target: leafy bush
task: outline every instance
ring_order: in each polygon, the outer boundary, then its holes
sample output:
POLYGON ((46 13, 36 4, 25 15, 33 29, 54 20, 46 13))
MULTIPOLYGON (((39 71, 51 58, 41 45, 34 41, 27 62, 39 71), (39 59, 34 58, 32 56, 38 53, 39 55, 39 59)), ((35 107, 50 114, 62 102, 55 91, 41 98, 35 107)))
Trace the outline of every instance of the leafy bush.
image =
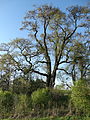
POLYGON ((51 88, 50 94, 51 92, 51 98, 53 99, 51 99, 54 107, 56 107, 54 105, 57 105, 57 107, 62 107, 60 106, 68 107, 70 96, 69 98, 70 91, 66 90, 68 91, 64 90, 52 89, 51 88))
POLYGON ((46 86, 45 82, 44 81, 37 78, 36 80, 32 80, 30 81, 27 94, 30 95, 35 91, 39 89, 45 88, 46 86))
POLYGON ((4 94, 4 96, 2 100, 2 106, 4 106, 6 111, 8 112, 12 111, 12 110, 14 106, 14 96, 11 92, 7 91, 5 91, 4 94))
POLYGON ((18 116, 25 115, 29 112, 29 107, 28 107, 30 103, 30 101, 28 100, 30 100, 28 96, 26 95, 18 95, 17 98, 16 106, 15 113, 16 114, 20 115, 18 116))
POLYGON ((74 105, 76 109, 76 112, 82 115, 85 115, 90 114, 90 89, 89 89, 85 80, 78 80, 75 85, 75 86, 72 87, 72 93, 71 98, 74 105))
POLYGON ((13 81, 13 92, 17 94, 26 94, 28 90, 29 84, 27 81, 28 80, 26 80, 22 77, 18 78, 13 81))
POLYGON ((64 115, 68 113, 69 111, 69 106, 68 108, 69 102, 69 95, 67 94, 70 94, 65 91, 63 91, 55 89, 40 89, 32 93, 31 97, 33 105, 33 108, 37 108, 35 110, 38 108, 43 108, 41 109, 45 108, 46 109, 47 107, 47 109, 46 113, 44 109, 45 115, 46 114, 51 114, 49 115, 53 114, 53 112, 55 108, 56 111, 54 113, 56 114, 60 114, 58 115, 64 114, 64 115), (47 112, 48 110, 48 113, 47 112))
POLYGON ((41 105, 47 106, 48 103, 51 99, 51 95, 50 97, 49 90, 47 89, 42 88, 44 89, 38 89, 37 91, 33 92, 31 96, 32 100, 34 106, 43 106, 41 105))
POLYGON ((4 96, 4 95, 2 91, 0 91, 0 119, 1 117, 4 112, 4 106, 3 108, 2 103, 4 96))
POLYGON ((7 91, 3 92, 4 91, 0 91, 0 118, 4 118, 10 116, 14 111, 14 96, 11 92, 7 91))
POLYGON ((32 92, 36 91, 36 90, 41 88, 45 88, 45 82, 44 81, 37 78, 36 80, 31 80, 29 81, 22 77, 20 77, 18 78, 13 81, 13 86, 12 84, 13 88, 13 92, 17 94, 26 94, 31 95, 32 93, 32 92))

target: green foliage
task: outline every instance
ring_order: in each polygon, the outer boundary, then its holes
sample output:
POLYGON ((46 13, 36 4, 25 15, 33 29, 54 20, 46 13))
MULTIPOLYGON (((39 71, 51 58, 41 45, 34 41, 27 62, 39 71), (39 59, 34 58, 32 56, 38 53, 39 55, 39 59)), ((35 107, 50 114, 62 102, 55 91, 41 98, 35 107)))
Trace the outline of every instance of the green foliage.
MULTIPOLYGON (((49 88, 54 86, 57 74, 57 70, 61 70, 67 74, 71 76, 73 81, 77 80, 77 76, 82 79, 82 78, 86 78, 89 71, 89 46, 88 37, 89 33, 87 30, 89 23, 88 19, 90 9, 88 7, 74 6, 67 8, 68 12, 64 13, 59 9, 52 6, 46 5, 42 5, 41 7, 35 8, 35 10, 28 11, 28 12, 24 18, 23 25, 21 29, 29 30, 29 34, 30 39, 26 39, 22 38, 14 40, 9 43, 0 45, 0 50, 2 53, 0 56, 0 80, 1 80, 0 84, 0 88, 4 91, 8 91, 12 90, 14 93, 9 92, 0 92, 0 117, 5 116, 13 111, 15 117, 19 118, 25 116, 35 114, 32 116, 36 117, 39 112, 39 117, 42 117, 43 112, 46 111, 45 116, 51 116, 50 120, 54 118, 53 116, 66 115, 69 110, 70 92, 61 88, 61 90, 51 89, 45 89, 45 83, 42 81, 37 79, 36 81, 30 79, 33 74, 35 79, 36 74, 43 76, 42 78, 46 77, 46 86, 49 88), (64 63, 67 68, 61 67, 64 63), (20 75, 23 75, 23 77, 16 78, 20 75), (12 78, 15 78, 13 84, 12 83, 12 78), (55 115, 55 111, 58 111, 55 115), (84 32, 79 32, 82 30, 84 32), (16 95, 14 97, 13 93, 16 95), (62 109, 63 113, 60 111, 62 109), (76 30, 79 29, 80 31, 76 30)), ((90 115, 90 90, 87 84, 84 80, 79 80, 72 88, 71 100, 76 110, 79 115, 90 115)), ((83 119, 76 116, 69 117, 71 116, 66 116, 59 119, 63 120, 83 119)), ((55 118, 56 119, 58 120, 59 118, 55 118)), ((44 118, 47 119, 48 120, 49 118, 44 118)))
POLYGON ((66 117, 61 117, 57 119, 54 120, 89 120, 90 118, 90 117, 86 117, 76 116, 64 116, 66 117))
POLYGON ((31 109, 27 108, 30 106, 31 108, 30 103, 32 101, 28 101, 31 99, 26 95, 21 95, 17 96, 17 102, 15 106, 16 106, 15 113, 18 114, 20 115, 18 116, 26 115, 29 111, 31 109))
POLYGON ((4 113, 3 112, 3 108, 4 109, 2 105, 2 100, 3 102, 4 95, 2 91, 0 91, 0 114, 4 113))
POLYGON ((51 100, 54 107, 56 105, 58 107, 65 106, 63 107, 68 107, 69 103, 70 95, 69 96, 70 92, 69 90, 61 90, 55 89, 51 89, 50 94, 51 92, 51 100))
POLYGON ((4 106, 7 112, 9 112, 13 109, 14 103, 14 97, 12 93, 7 91, 5 93, 4 91, 4 96, 2 102, 2 106, 4 106))
POLYGON ((37 107, 35 106, 49 109, 57 108, 58 110, 60 108, 61 111, 66 110, 64 111, 69 111, 68 108, 70 99, 69 94, 67 91, 54 89, 40 89, 32 93, 31 97, 32 101, 34 107, 37 107))
POLYGON ((44 105, 45 106, 46 104, 46 107, 49 101, 50 101, 51 97, 49 93, 49 90, 47 89, 38 89, 37 91, 33 92, 31 96, 33 104, 34 105, 38 105, 43 106, 44 105))
MULTIPOLYGON (((34 118, 28 119, 30 118, 24 119, 13 119, 16 120, 90 120, 90 117, 86 117, 76 116, 66 116, 64 117, 52 117, 38 118, 34 118)), ((14 120, 12 119, 2 119, 5 120, 14 120)))
POLYGON ((46 86, 45 82, 44 81, 37 78, 36 80, 31 80, 29 84, 28 91, 27 93, 30 95, 35 91, 39 89, 45 88, 46 86))
POLYGON ((29 83, 28 83, 26 79, 25 81, 25 79, 21 77, 22 78, 18 78, 13 81, 13 92, 17 94, 26 94, 28 91, 29 83))
POLYGON ((75 86, 72 87, 72 93, 71 98, 74 105, 76 109, 76 113, 77 112, 84 115, 90 114, 90 89, 89 89, 87 84, 85 80, 78 80, 75 85, 75 86))
POLYGON ((20 77, 16 79, 13 81, 13 92, 17 94, 26 94, 31 95, 32 93, 33 92, 40 88, 45 88, 45 82, 44 81, 39 79, 33 80, 27 81, 29 80, 27 80, 22 77, 20 77))
POLYGON ((0 118, 4 117, 4 118, 9 116, 10 114, 14 112, 14 95, 10 92, 7 91, 5 92, 0 91, 0 118))
POLYGON ((13 109, 14 103, 14 95, 10 92, 7 91, 5 92, 0 91, 0 105, 4 107, 7 112, 11 111, 13 109))

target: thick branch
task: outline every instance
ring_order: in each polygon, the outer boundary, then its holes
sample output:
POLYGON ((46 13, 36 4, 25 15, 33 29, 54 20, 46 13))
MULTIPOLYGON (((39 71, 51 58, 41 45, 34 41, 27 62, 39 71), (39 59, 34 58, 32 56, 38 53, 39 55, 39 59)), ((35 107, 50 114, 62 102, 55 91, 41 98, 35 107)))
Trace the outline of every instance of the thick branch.
POLYGON ((70 75, 72 74, 68 72, 64 69, 62 67, 61 69, 57 69, 63 71, 67 74, 70 75))
POLYGON ((76 31, 78 27, 77 26, 77 19, 75 19, 75 27, 72 33, 67 35, 66 40, 72 37, 72 36, 76 31))
POLYGON ((47 76, 47 74, 43 73, 40 72, 33 69, 32 72, 36 73, 43 76, 47 76))
MULTIPOLYGON (((70 38, 72 37, 72 36, 75 32, 77 28, 77 20, 75 20, 75 28, 71 34, 69 35, 67 35, 67 37, 64 36, 62 45, 60 51, 59 56, 58 54, 58 59, 55 63, 55 64, 54 68, 57 69, 62 56, 63 51, 66 44, 69 42, 67 40, 70 38), (67 43, 65 42, 67 41, 67 43)), ((62 30, 64 31, 63 27, 62 30)), ((68 60, 68 57, 67 58, 68 60)), ((66 59, 66 61, 67 61, 67 60, 66 59)))
POLYGON ((43 50, 43 45, 41 43, 38 39, 37 36, 38 31, 39 30, 35 29, 35 33, 34 36, 37 42, 40 46, 43 50))
POLYGON ((62 61, 58 64, 68 63, 71 63, 73 61, 69 61, 65 60, 66 61, 62 61))
POLYGON ((47 45, 46 42, 46 38, 47 34, 46 31, 49 23, 45 20, 47 19, 44 19, 44 36, 43 40, 45 49, 45 58, 47 62, 47 68, 49 76, 51 75, 51 62, 50 57, 48 51, 47 45))
POLYGON ((83 74, 83 76, 85 76, 87 72, 88 68, 90 65, 89 63, 85 68, 85 70, 83 74))
POLYGON ((59 26, 61 30, 65 33, 65 37, 66 36, 66 32, 62 26, 61 25, 59 26))
POLYGON ((46 56, 49 60, 48 50, 46 42, 46 37, 47 33, 46 32, 47 27, 46 18, 44 21, 44 43, 46 55, 46 56))
POLYGON ((47 65, 47 62, 45 61, 37 61, 37 63, 46 63, 47 65))

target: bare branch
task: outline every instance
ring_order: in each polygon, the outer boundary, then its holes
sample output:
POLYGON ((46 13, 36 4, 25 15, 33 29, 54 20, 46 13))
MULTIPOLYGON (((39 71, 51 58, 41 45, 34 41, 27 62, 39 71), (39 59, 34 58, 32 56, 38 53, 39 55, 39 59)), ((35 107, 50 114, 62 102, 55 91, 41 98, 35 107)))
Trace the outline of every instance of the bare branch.
POLYGON ((32 68, 32 72, 39 74, 39 75, 48 76, 47 74, 43 73, 40 72, 33 69, 32 68))
POLYGON ((59 69, 58 67, 58 70, 64 71, 66 74, 71 75, 71 73, 67 72, 65 69, 61 68, 59 69))
POLYGON ((62 61, 58 64, 68 63, 71 63, 73 61, 69 61, 65 60, 66 61, 62 61))
POLYGON ((72 33, 67 35, 66 40, 72 37, 72 36, 76 31, 78 27, 77 26, 77 20, 75 18, 75 27, 72 33))
POLYGON ((37 61, 37 63, 46 63, 47 65, 47 62, 45 61, 37 61))

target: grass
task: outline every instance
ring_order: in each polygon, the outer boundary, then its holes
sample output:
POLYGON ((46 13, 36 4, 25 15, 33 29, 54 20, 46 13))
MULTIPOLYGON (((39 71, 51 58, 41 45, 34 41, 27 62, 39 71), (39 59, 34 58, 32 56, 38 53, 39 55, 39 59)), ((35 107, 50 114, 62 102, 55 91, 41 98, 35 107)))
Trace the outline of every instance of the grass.
POLYGON ((31 118, 21 119, 0 119, 1 120, 90 120, 90 117, 83 117, 77 116, 73 116, 71 117, 67 116, 65 117, 55 117, 43 118, 35 118, 29 119, 31 118))

